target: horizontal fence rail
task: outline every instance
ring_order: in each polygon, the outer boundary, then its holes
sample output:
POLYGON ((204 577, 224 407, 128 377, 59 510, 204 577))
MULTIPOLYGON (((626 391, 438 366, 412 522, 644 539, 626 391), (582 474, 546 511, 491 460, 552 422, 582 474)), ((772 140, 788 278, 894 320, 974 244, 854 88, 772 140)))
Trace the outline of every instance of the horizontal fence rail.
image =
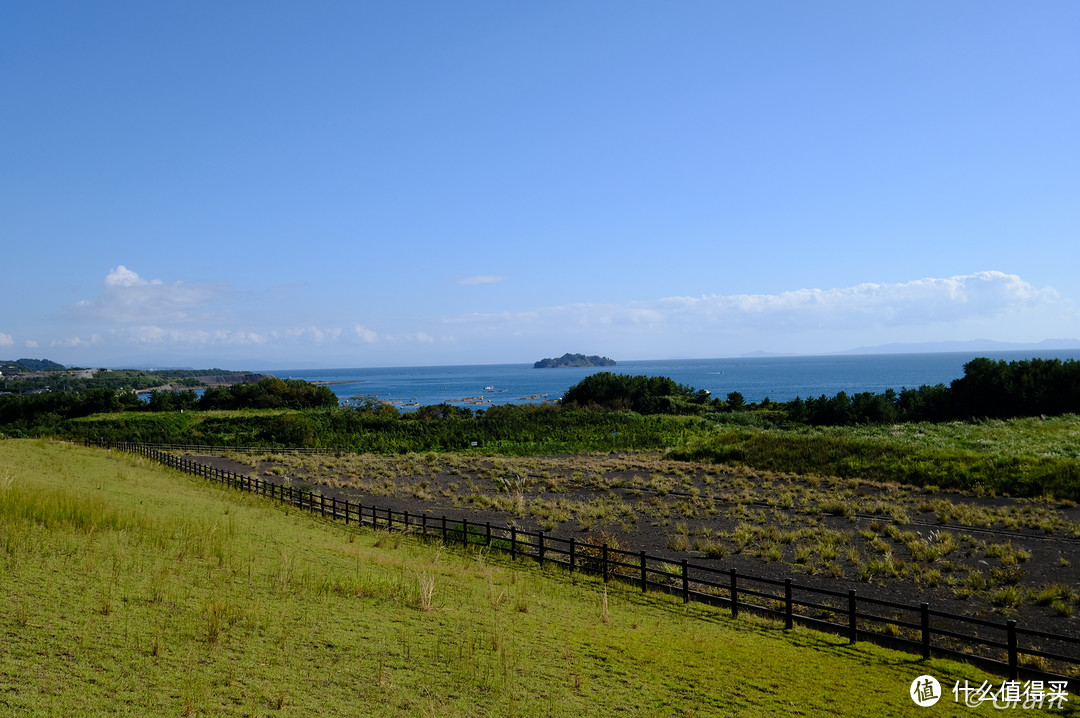
MULTIPOLYGON (((639 587, 642 592, 658 589, 691 601, 729 609, 733 618, 742 611, 782 621, 788 630, 797 624, 846 636, 851 644, 861 640, 920 654, 924 658, 936 656, 965 660, 1016 679, 1022 676, 1061 678, 1080 667, 1080 638, 1020 628, 1014 618, 998 622, 934 610, 926 603, 911 605, 857 595, 856 590, 838 591, 798 584, 791 579, 777 580, 662 557, 522 529, 469 521, 467 517, 453 519, 394 510, 322 496, 318 493, 225 471, 171 454, 160 446, 86 439, 85 444, 138 454, 173 468, 349 524, 389 530, 405 531, 453 545, 490 547, 510 554, 511 559, 526 558, 559 565, 572 572, 585 572, 639 587)), ((167 445, 170 450, 206 450, 211 447, 167 445)))
MULTIPOLYGON (((278 454, 335 454, 350 453, 349 449, 336 448, 286 447, 280 447, 269 445, 250 446, 234 445, 180 444, 154 443, 141 443, 140 446, 172 451, 185 451, 212 454, 220 454, 228 452, 278 454)), ((92 440, 88 443, 99 446, 118 445, 118 443, 105 440, 92 440)))

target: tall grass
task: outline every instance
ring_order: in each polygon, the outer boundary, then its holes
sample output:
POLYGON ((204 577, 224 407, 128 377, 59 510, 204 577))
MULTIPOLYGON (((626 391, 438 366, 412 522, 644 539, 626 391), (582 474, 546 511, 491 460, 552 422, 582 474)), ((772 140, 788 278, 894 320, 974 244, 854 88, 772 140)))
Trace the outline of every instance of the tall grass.
POLYGON ((919 425, 906 431, 843 429, 807 429, 793 430, 726 428, 706 436, 698 436, 668 453, 672 458, 745 465, 783 472, 839 476, 1023 496, 1044 496, 1080 501, 1080 458, 1040 451, 1040 444, 1066 445, 1075 442, 1080 423, 1074 417, 1057 420, 1056 442, 1047 442, 1045 436, 1025 446, 1021 437, 1034 434, 1031 421, 1017 420, 1015 434, 1008 443, 992 437, 980 424, 950 425, 919 425), (964 428, 963 433, 957 433, 957 425, 964 428))

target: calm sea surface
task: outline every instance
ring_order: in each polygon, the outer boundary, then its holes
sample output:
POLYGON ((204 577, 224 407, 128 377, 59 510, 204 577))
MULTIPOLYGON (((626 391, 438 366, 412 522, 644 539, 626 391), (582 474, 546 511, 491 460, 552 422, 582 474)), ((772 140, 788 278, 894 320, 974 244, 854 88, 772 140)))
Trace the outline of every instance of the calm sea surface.
POLYGON ((1030 352, 995 352, 784 357, 640 361, 619 362, 616 367, 596 368, 535 369, 529 364, 483 365, 272 371, 277 377, 332 382, 329 386, 342 400, 363 394, 394 403, 405 411, 423 405, 447 402, 472 408, 511 403, 535 403, 558 400, 566 389, 592 373, 604 371, 635 375, 666 376, 697 389, 706 389, 721 399, 734 390, 741 393, 747 401, 758 402, 766 398, 783 402, 798 397, 832 396, 841 391, 881 393, 890 388, 897 390, 949 382, 963 375, 963 364, 977 357, 1011 361, 1034 358, 1080 359, 1080 350, 1030 352))

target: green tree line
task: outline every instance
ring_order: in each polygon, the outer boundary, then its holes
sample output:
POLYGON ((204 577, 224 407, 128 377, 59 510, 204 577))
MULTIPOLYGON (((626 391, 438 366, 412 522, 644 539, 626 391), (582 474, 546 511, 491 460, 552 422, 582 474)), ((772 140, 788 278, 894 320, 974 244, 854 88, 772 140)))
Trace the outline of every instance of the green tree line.
POLYGON ((835 426, 926 421, 931 422, 993 418, 1000 419, 1040 415, 1053 416, 1080 412, 1080 362, 1075 360, 1037 359, 1010 362, 978 358, 964 364, 964 375, 947 386, 943 384, 881 393, 858 393, 851 395, 841 392, 831 397, 796 399, 783 405, 788 420, 797 423, 835 426))
POLYGON ((53 392, 0 396, 0 434, 16 436, 53 433, 64 420, 105 413, 128 412, 166 412, 186 410, 293 409, 338 407, 338 397, 327 387, 314 385, 301 380, 287 380, 271 377, 252 383, 208 388, 200 398, 194 390, 151 392, 147 402, 132 391, 100 387, 78 392, 53 392))

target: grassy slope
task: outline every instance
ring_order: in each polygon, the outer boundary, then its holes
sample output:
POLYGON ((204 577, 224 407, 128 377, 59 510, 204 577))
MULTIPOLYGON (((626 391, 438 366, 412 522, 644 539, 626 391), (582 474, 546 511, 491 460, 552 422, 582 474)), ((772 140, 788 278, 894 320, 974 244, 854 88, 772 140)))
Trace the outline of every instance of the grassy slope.
MULTIPOLYGON (((0 713, 39 715, 468 715, 472 716, 691 715, 906 715, 920 712, 906 695, 911 680, 922 673, 978 683, 988 677, 972 668, 942 661, 922 662, 910 656, 799 629, 789 634, 750 618, 733 621, 711 610, 611 585, 606 600, 597 580, 509 565, 496 556, 464 555, 394 536, 332 525, 156 467, 137 458, 43 441, 1 441, 0 451, 0 663, 0 713)), ((936 714, 968 714, 947 697, 933 709, 936 714)))

